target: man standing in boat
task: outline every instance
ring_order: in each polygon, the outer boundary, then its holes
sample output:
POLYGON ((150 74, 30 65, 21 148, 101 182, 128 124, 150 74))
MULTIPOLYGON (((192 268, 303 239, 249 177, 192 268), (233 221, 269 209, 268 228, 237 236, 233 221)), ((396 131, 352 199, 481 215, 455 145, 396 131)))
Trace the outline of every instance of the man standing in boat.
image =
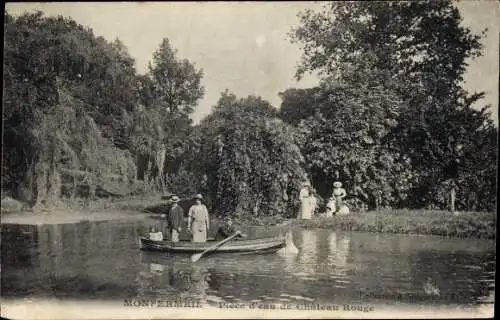
POLYGON ((177 205, 180 200, 178 196, 174 195, 171 199, 172 205, 171 209, 169 211, 167 219, 168 223, 169 232, 171 236, 171 242, 178 242, 180 233, 182 230, 182 224, 184 217, 184 212, 181 206, 177 205))
POLYGON ((202 202, 203 198, 201 194, 197 194, 195 197, 196 204, 195 204, 190 208, 188 216, 188 231, 192 233, 192 242, 207 242, 207 235, 209 228, 210 224, 209 220, 208 211, 206 207, 202 202))

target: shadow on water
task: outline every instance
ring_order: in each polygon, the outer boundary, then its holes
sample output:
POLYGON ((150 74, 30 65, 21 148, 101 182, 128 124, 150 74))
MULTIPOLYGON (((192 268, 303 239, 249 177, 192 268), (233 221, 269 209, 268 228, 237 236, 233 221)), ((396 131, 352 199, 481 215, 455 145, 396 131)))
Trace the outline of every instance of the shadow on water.
MULTIPOLYGON (((495 264, 495 250, 493 242, 465 239, 446 239, 437 237, 335 232, 324 230, 294 230, 294 243, 300 251, 296 254, 238 255, 208 255, 192 265, 189 255, 177 255, 140 251, 137 237, 147 231, 152 221, 102 221, 71 224, 31 226, 27 225, 2 225, 2 275, 1 280, 2 296, 8 298, 32 297, 70 299, 123 299, 133 297, 144 297, 168 300, 187 298, 210 304, 221 302, 300 303, 319 303, 330 304, 353 303, 466 304, 490 303, 494 286, 495 264)), ((250 237, 268 236, 273 230, 248 230, 250 237)))

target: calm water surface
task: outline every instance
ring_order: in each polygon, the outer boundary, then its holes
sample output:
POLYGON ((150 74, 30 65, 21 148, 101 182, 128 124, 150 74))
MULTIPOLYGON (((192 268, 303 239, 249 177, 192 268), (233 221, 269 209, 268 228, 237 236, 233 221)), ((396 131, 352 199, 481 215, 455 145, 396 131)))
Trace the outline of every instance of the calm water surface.
MULTIPOLYGON (((118 300, 134 297, 170 300, 186 297, 195 297, 203 303, 214 304, 219 302, 312 303, 329 304, 352 303, 373 303, 423 305, 475 305, 492 303, 494 299, 495 253, 495 242, 466 239, 448 239, 439 237, 335 232, 324 230, 293 230, 294 242, 299 250, 298 254, 248 255, 244 256, 216 255, 204 258, 192 265, 188 255, 171 255, 160 253, 143 252, 139 250, 138 236, 146 231, 152 221, 109 221, 68 224, 34 226, 22 225, 2 225, 1 289, 3 298, 41 298, 118 300)), ((248 230, 250 237, 269 235, 276 231, 261 228, 248 230)))

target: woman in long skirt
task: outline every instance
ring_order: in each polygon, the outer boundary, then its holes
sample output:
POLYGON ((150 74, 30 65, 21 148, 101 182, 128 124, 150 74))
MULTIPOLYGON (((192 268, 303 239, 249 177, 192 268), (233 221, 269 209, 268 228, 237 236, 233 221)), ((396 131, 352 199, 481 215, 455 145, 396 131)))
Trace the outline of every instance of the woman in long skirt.
POLYGON ((303 187, 300 192, 299 197, 300 201, 301 201, 299 214, 298 217, 299 219, 303 219, 307 220, 311 219, 312 215, 312 204, 310 200, 310 189, 308 184, 304 184, 303 187))
POLYGON ((209 228, 210 223, 209 220, 208 211, 205 205, 201 203, 203 195, 199 194, 195 196, 196 204, 192 206, 189 211, 188 226, 188 231, 191 231, 193 236, 192 238, 192 242, 207 242, 207 235, 209 228))
POLYGON ((335 212, 337 212, 337 213, 344 207, 343 200, 346 196, 346 192, 344 188, 342 188, 342 183, 338 181, 337 180, 334 184, 333 196, 335 200, 336 205, 336 209, 335 212))

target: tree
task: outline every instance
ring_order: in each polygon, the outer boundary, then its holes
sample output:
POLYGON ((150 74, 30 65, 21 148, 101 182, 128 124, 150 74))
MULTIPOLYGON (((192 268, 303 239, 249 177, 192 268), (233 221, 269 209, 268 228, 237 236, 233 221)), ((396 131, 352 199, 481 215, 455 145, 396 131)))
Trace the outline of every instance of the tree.
POLYGON ((278 94, 282 100, 280 111, 280 117, 285 121, 293 125, 298 125, 300 121, 314 115, 317 104, 317 100, 320 92, 319 87, 314 88, 298 89, 290 88, 278 94))
POLYGON ((306 168, 310 174, 321 196, 330 197, 334 181, 339 180, 343 182, 350 196, 351 206, 372 208, 401 206, 408 196, 411 173, 405 166, 405 159, 398 153, 390 152, 386 139, 388 134, 396 124, 399 109, 403 103, 396 93, 386 88, 355 87, 324 82, 318 87, 314 88, 315 95, 312 99, 307 92, 296 100, 297 94, 283 101, 281 109, 283 117, 286 121, 294 108, 303 108, 296 102, 303 103, 311 111, 298 122, 297 126, 302 137, 298 143, 305 158, 306 168), (283 114, 286 109, 288 113, 283 114))
POLYGON ((170 44, 168 39, 164 38, 158 49, 153 55, 153 61, 148 66, 148 71, 153 83, 153 95, 154 103, 159 105, 163 111, 169 114, 182 113, 187 115, 191 114, 198 100, 202 98, 204 94, 204 89, 201 84, 201 80, 203 76, 203 70, 196 70, 195 66, 187 59, 181 60, 177 58, 177 51, 170 44))
POLYGON ((133 60, 127 58, 125 47, 115 48, 116 44, 109 44, 101 38, 96 38, 90 30, 65 17, 44 17, 40 11, 34 14, 25 14, 15 18, 6 13, 4 64, 4 104, 5 112, 3 116, 4 132, 4 149, 3 168, 9 173, 3 186, 23 200, 30 200, 31 204, 52 203, 60 197, 60 170, 64 168, 85 169, 100 173, 112 172, 124 165, 134 167, 127 153, 115 150, 112 142, 118 134, 116 123, 123 124, 120 118, 134 103, 128 94, 128 83, 122 87, 112 81, 108 82, 107 75, 113 76, 109 79, 134 77, 133 60))
POLYGON ((413 168, 419 172, 419 186, 415 191, 414 198, 416 204, 449 208, 451 211, 471 209, 465 201, 471 194, 481 195, 481 203, 476 204, 477 208, 492 210, 495 196, 493 196, 496 173, 495 164, 497 160, 495 151, 497 147, 496 136, 498 132, 488 115, 488 107, 478 110, 473 109, 470 104, 477 98, 469 99, 463 91, 461 97, 450 97, 450 101, 423 104, 420 109, 411 109, 407 110, 392 134, 395 142, 399 145, 399 149, 412 159, 413 168), (461 199, 457 207, 453 200, 461 199), (492 196, 489 200, 484 195, 492 196), (483 174, 489 172, 489 177, 483 174), (483 177, 480 182, 478 177, 483 177))
POLYGON ((306 71, 318 71, 325 82, 338 82, 353 88, 368 88, 367 95, 383 91, 386 97, 397 97, 401 101, 395 123, 384 139, 387 146, 391 152, 410 159, 412 168, 416 170, 417 176, 414 182, 420 185, 414 190, 425 190, 425 196, 418 191, 413 191, 413 204, 419 203, 418 199, 427 198, 427 205, 437 204, 429 198, 435 192, 425 186, 432 183, 448 190, 451 194, 455 193, 456 178, 464 168, 453 163, 463 161, 468 147, 473 145, 464 141, 475 135, 474 126, 465 122, 482 123, 486 121, 487 113, 474 113, 470 106, 480 98, 481 94, 468 95, 460 86, 467 65, 465 60, 481 55, 480 35, 474 35, 468 27, 462 26, 460 13, 451 1, 387 2, 333 2, 326 5, 321 12, 307 10, 300 15, 301 24, 291 32, 291 40, 303 45, 303 55, 296 75, 299 79, 306 71), (451 178, 447 173, 454 167, 458 173, 451 178))
POLYGON ((402 75, 405 80, 418 81, 425 81, 443 97, 450 90, 456 89, 463 76, 466 67, 465 60, 481 54, 480 36, 472 34, 469 28, 462 26, 460 13, 451 1, 439 1, 397 2, 393 1, 373 2, 334 2, 327 4, 321 12, 307 10, 300 14, 301 24, 290 33, 292 41, 300 42, 304 49, 302 59, 297 72, 298 78, 306 71, 318 70, 323 76, 329 77, 333 75, 347 79, 352 72, 366 64, 372 65, 378 69, 390 71, 393 76, 402 75), (431 75, 441 75, 439 79, 431 75), (346 72, 349 67, 351 72, 346 72))
POLYGON ((298 197, 298 191, 306 173, 301 167, 303 159, 298 148, 295 144, 293 129, 276 118, 277 112, 269 103, 258 97, 250 96, 241 100, 231 93, 225 91, 214 108, 214 112, 204 119, 195 129, 197 150, 191 150, 191 161, 186 163, 186 168, 198 174, 197 182, 202 182, 205 175, 206 181, 205 191, 208 199, 219 215, 293 215, 298 197))
MULTIPOLYGON (((164 188, 164 174, 175 172, 179 168, 174 164, 179 163, 178 155, 182 152, 182 143, 190 133, 192 121, 189 117, 197 103, 204 96, 204 89, 201 83, 203 71, 198 69, 187 59, 177 59, 177 51, 170 44, 166 37, 153 55, 153 60, 148 66, 148 73, 140 78, 138 84, 140 100, 143 111, 151 115, 144 115, 154 123, 156 135, 151 136, 147 145, 143 144, 142 146, 135 145, 136 150, 142 150, 142 159, 150 158, 146 162, 152 162, 153 174, 160 188, 164 188), (150 118, 153 113, 155 119, 150 118), (145 153, 148 157, 144 158, 145 153)), ((149 121, 142 121, 139 131, 144 129, 149 121)), ((143 141, 136 135, 135 142, 143 141)))

